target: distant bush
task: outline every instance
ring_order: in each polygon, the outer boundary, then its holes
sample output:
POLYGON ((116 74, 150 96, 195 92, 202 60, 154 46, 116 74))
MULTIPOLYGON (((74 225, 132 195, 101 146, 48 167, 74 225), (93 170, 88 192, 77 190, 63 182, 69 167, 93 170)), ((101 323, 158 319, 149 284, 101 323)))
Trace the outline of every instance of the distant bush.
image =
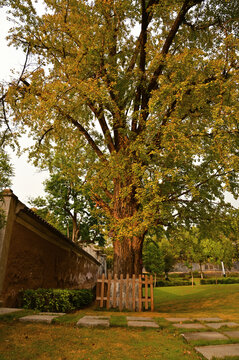
POLYGON ((227 276, 230 277, 234 277, 239 278, 239 273, 237 272, 227 272, 227 276))
POLYGON ((50 289, 40 289, 34 290, 30 289, 28 290, 24 290, 21 295, 21 306, 26 309, 32 309, 47 312, 68 312, 85 307, 85 306, 90 305, 93 299, 93 295, 92 291, 87 289, 77 290, 50 289))
POLYGON ((215 279, 212 278, 208 279, 201 279, 200 282, 201 285, 214 284, 232 284, 239 283, 239 278, 225 277, 221 278, 215 279))
MULTIPOLYGON (((187 286, 192 285, 192 281, 182 280, 172 280, 166 281, 168 280, 160 280, 156 282, 156 287, 160 287, 175 286, 187 286)), ((195 283, 194 284, 195 286, 195 283)))
POLYGON ((169 273, 169 278, 178 279, 189 279, 191 276, 191 274, 189 273, 169 273))

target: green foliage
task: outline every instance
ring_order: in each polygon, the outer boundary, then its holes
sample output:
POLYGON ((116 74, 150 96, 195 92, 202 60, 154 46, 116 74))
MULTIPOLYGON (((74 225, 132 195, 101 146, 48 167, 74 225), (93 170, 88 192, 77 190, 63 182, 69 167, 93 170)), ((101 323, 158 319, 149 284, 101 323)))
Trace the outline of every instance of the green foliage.
POLYGON ((167 276, 168 272, 172 270, 176 260, 175 255, 173 248, 169 242, 166 238, 162 233, 158 234, 156 230, 155 234, 147 235, 146 240, 144 244, 143 251, 143 264, 148 272, 159 275, 164 272, 167 276))
POLYGON ((21 295, 21 305, 26 309, 31 309, 48 312, 68 312, 79 309, 91 304, 93 299, 93 295, 91 291, 86 289, 80 290, 73 290, 51 289, 40 289, 34 290, 30 289, 28 290, 24 290, 21 295))
POLYGON ((160 274, 164 271, 164 262, 163 255, 160 248, 157 243, 151 241, 147 241, 145 244, 144 248, 143 257, 143 263, 145 267, 146 271, 150 272, 151 273, 159 275, 160 274))
POLYGON ((213 278, 207 279, 201 279, 200 282, 201 285, 216 284, 237 284, 239 283, 239 279, 234 277, 222 277, 224 278, 211 279, 213 278))

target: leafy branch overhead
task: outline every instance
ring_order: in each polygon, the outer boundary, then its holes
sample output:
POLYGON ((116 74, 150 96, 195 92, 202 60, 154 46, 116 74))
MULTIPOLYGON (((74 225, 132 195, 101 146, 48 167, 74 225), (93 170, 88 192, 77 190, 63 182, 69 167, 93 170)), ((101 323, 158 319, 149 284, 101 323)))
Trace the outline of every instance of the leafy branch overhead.
MULTIPOLYGON (((141 272, 143 239, 149 229, 159 224, 165 226, 210 221, 219 204, 222 213, 224 207, 224 189, 229 191, 236 197, 238 193, 238 26, 239 1, 195 0, 166 1, 150 0, 131 1, 127 0, 84 1, 62 0, 56 2, 45 0, 47 11, 40 17, 34 9, 34 2, 27 0, 20 3, 8 0, 9 11, 18 21, 10 36, 13 45, 23 47, 29 54, 29 58, 36 66, 27 66, 19 81, 9 87, 5 101, 15 123, 30 128, 37 144, 30 152, 37 163, 44 167, 55 145, 64 139, 70 153, 75 147, 74 138, 78 141, 79 137, 91 148, 87 155, 86 180, 90 185, 92 198, 108 219, 108 231, 114 242, 115 272, 141 272)), ((85 162, 81 161, 78 166, 85 169, 85 162)))

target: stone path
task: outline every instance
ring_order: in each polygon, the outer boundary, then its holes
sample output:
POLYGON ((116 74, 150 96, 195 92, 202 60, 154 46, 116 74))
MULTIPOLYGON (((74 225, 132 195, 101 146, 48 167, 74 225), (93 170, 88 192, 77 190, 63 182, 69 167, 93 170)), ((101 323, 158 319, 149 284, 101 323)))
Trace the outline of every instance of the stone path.
POLYGON ((36 315, 30 315, 22 317, 18 320, 21 322, 31 322, 44 323, 48 323, 48 324, 52 323, 53 319, 54 319, 61 316, 65 315, 65 313, 49 313, 43 312, 36 315))
MULTIPOLYGON (((182 329, 195 329, 195 330, 204 328, 209 330, 209 328, 214 329, 219 329, 223 327, 239 327, 239 324, 234 322, 226 322, 221 319, 217 317, 212 318, 202 318, 188 319, 190 318, 167 318, 166 320, 173 323, 174 327, 182 329), (187 323, 194 320, 204 323, 187 323)), ((213 345, 195 346, 195 350, 205 357, 206 359, 210 360, 215 357, 221 359, 223 359, 228 356, 235 356, 239 358, 239 344, 222 344, 218 345, 213 345)), ((221 332, 209 331, 188 332, 181 334, 188 343, 192 342, 204 340, 208 341, 210 344, 210 341, 221 340, 223 341, 231 339, 239 339, 239 331, 235 330, 236 331, 225 331, 221 332)))
POLYGON ((79 320, 76 325, 78 326, 87 327, 95 327, 99 326, 104 327, 109 327, 110 325, 109 321, 110 317, 108 316, 85 316, 79 320))
POLYGON ((129 327, 144 327, 155 328, 159 328, 159 326, 152 318, 148 317, 142 317, 128 316, 127 319, 127 323, 129 327))

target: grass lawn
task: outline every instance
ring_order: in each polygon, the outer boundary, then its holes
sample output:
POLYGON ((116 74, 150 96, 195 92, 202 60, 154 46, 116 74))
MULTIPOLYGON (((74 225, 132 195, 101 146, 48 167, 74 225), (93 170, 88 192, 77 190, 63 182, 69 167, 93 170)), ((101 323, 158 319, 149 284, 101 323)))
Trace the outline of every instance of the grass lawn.
POLYGON ((154 293, 155 303, 155 311, 159 312, 161 316, 174 314, 186 316, 218 316, 224 319, 239 321, 239 284, 230 284, 226 285, 197 285, 193 287, 189 286, 179 287, 166 287, 156 288, 154 293))
POLYGON ((53 325, 19 323, 18 318, 23 315, 19 313, 11 315, 0 316, 0 360, 77 360, 134 360, 145 359, 156 360, 203 359, 200 355, 195 352, 192 345, 185 343, 180 335, 181 331, 162 318, 168 316, 218 316, 224 319, 239 321, 238 307, 239 299, 239 284, 233 285, 207 285, 191 287, 171 287, 155 289, 155 313, 146 312, 134 314, 140 316, 153 316, 159 325, 159 329, 133 328, 127 328, 126 317, 135 313, 96 311, 93 307, 60 317, 53 325), (85 315, 103 315, 111 315, 111 327, 106 329, 99 329, 77 328, 75 324, 79 318, 85 315))

